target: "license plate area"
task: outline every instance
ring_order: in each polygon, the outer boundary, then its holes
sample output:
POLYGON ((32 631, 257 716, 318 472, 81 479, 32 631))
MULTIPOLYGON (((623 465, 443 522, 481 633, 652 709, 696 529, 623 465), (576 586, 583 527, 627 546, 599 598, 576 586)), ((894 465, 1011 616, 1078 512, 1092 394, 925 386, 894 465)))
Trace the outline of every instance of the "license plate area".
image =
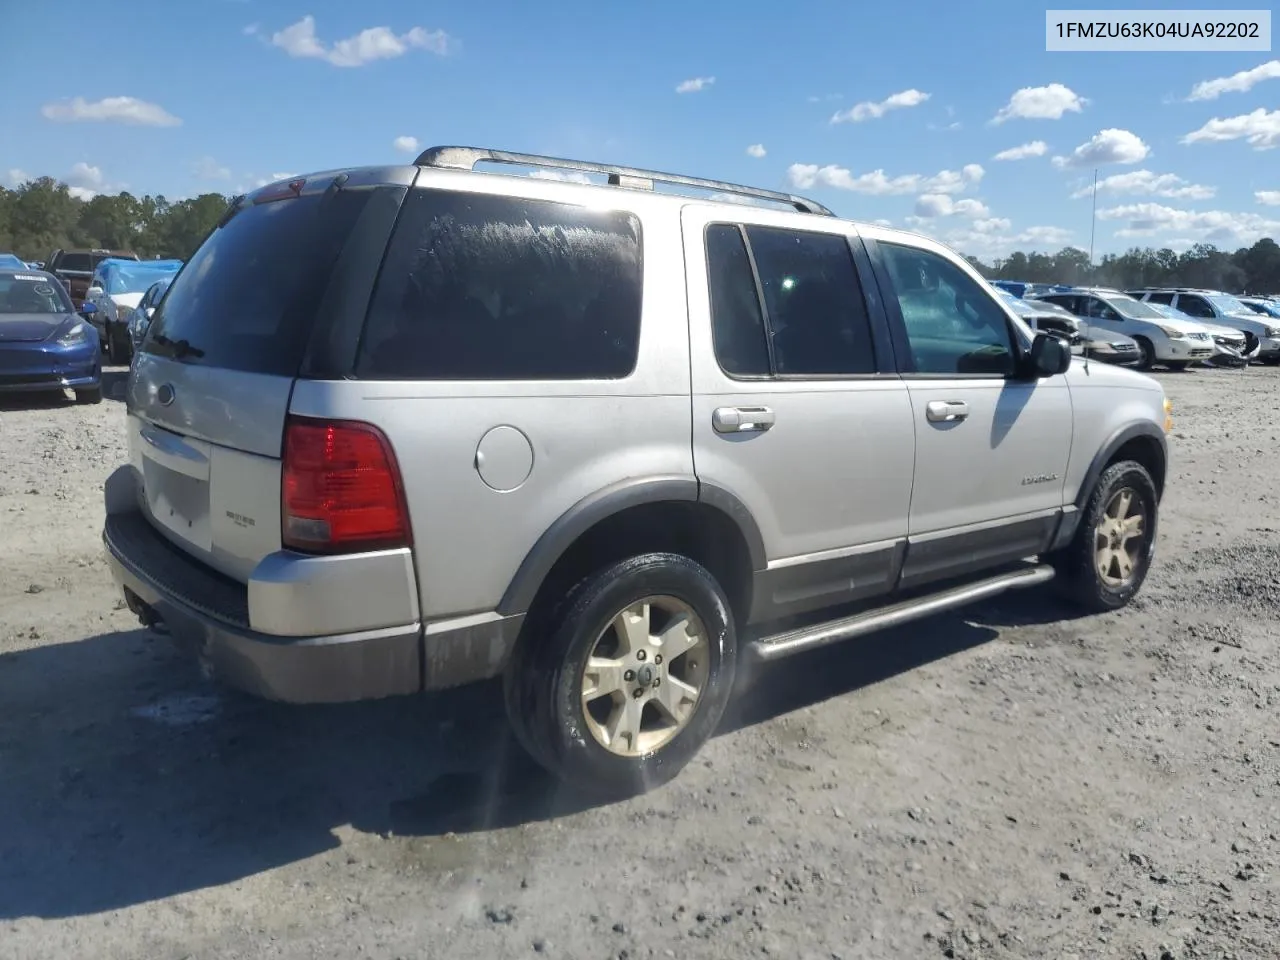
POLYGON ((153 425, 146 425, 141 431, 141 460, 143 487, 148 511, 155 522, 183 541, 205 553, 211 550, 212 542, 210 516, 208 445, 161 430, 153 425))

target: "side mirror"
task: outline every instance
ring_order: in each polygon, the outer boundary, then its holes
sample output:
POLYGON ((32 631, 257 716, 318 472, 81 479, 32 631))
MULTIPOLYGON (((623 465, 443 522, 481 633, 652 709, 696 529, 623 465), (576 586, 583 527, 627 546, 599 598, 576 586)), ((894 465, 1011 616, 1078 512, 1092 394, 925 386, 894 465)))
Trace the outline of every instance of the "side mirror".
POLYGON ((1058 338, 1045 333, 1037 333, 1033 340, 1028 361, 1029 373, 1036 378, 1044 378, 1064 373, 1070 368, 1072 356, 1069 344, 1058 338))
POLYGON ((83 316, 88 316, 99 311, 95 303, 86 301, 82 303, 79 312, 83 316))

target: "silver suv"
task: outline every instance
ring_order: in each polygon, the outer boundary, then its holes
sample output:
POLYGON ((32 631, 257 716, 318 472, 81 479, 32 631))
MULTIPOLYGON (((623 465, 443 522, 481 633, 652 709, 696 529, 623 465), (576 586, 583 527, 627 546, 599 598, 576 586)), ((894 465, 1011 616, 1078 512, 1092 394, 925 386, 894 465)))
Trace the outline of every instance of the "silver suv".
POLYGON ((1070 595, 1098 612, 1124 606, 1140 588, 1153 557, 1170 419, 1161 386, 1142 374, 1072 361, 1065 342, 1027 330, 960 255, 922 236, 839 219, 817 203, 769 191, 644 171, 469 148, 430 148, 413 165, 326 172, 271 185, 235 201, 162 298, 127 380, 129 461, 107 481, 104 541, 129 608, 195 651, 211 673, 258 695, 303 703, 429 691, 501 676, 512 724, 531 755, 569 783, 611 791, 644 789, 672 777, 716 729, 743 660, 771 661, 1057 576, 1070 595), (474 171, 480 161, 564 169, 606 181, 586 184, 474 171), (743 197, 755 206, 656 191, 657 182, 743 197))

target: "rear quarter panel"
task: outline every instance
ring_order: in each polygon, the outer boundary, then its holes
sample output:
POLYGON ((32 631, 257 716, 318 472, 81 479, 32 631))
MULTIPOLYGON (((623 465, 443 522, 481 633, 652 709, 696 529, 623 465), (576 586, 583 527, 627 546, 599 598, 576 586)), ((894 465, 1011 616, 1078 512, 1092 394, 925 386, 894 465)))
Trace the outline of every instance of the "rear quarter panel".
MULTIPOLYGON (((298 381, 290 408, 297 415, 356 419, 376 425, 388 435, 402 472, 412 527, 422 617, 427 621, 494 610, 537 538, 579 501, 619 481, 656 476, 693 476, 689 390, 689 345, 678 210, 667 197, 530 179, 520 181, 521 196, 630 210, 640 218, 644 269, 642 322, 638 361, 631 376, 617 380, 572 381, 298 381), (498 427, 512 427, 526 438, 533 462, 527 478, 512 489, 494 490, 480 476, 476 453, 487 432, 498 427)), ((496 193, 510 192, 510 178, 432 172, 430 186, 496 193)), ((519 438, 507 431, 508 443, 520 448, 519 438)))

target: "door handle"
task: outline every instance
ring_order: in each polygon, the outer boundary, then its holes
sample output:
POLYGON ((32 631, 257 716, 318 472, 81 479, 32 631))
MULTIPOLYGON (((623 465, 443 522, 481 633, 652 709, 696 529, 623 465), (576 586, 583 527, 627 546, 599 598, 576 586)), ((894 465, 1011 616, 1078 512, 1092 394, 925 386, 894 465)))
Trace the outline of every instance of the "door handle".
POLYGON ((967 419, 969 412, 967 403, 960 401, 930 401, 926 407, 926 417, 931 422, 958 422, 967 419))
POLYGON ((775 424, 775 416, 771 408, 760 406, 741 406, 716 408, 713 413, 713 427, 716 432, 724 434, 755 432, 765 432, 775 424))

